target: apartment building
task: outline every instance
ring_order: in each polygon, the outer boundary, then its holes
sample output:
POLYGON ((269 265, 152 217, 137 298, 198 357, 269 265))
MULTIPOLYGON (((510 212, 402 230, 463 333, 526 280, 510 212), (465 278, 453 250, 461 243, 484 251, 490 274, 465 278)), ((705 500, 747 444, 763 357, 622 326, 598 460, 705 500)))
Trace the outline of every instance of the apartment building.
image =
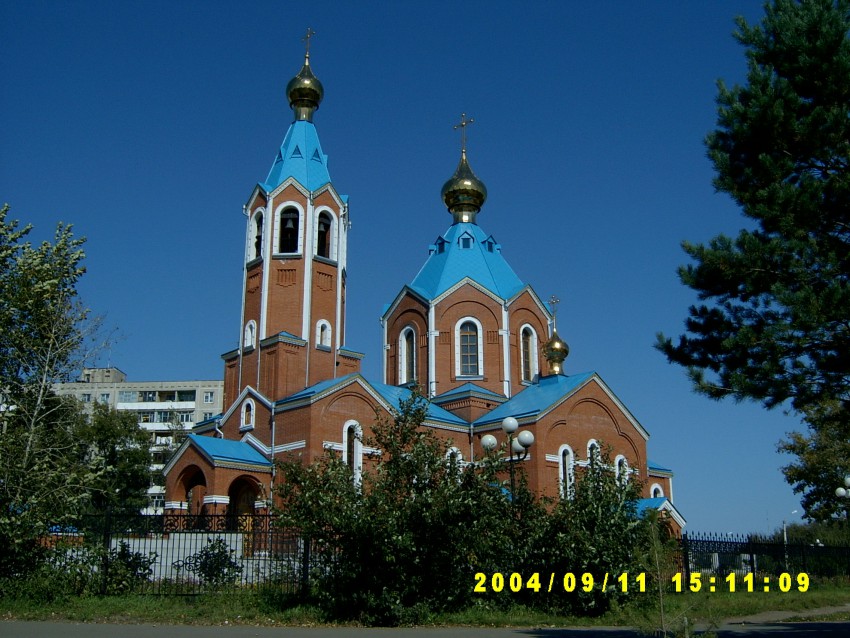
MULTIPOLYGON (((75 396, 84 406, 102 403, 118 410, 134 412, 139 427, 150 433, 153 457, 152 476, 156 476, 182 441, 182 432, 188 432, 198 423, 220 414, 222 410, 223 380, 159 381, 128 381, 126 373, 115 367, 100 368, 84 368, 78 381, 58 384, 53 387, 57 395, 75 396)), ((162 513, 164 504, 164 484, 152 484, 148 492, 149 503, 145 513, 162 513)))

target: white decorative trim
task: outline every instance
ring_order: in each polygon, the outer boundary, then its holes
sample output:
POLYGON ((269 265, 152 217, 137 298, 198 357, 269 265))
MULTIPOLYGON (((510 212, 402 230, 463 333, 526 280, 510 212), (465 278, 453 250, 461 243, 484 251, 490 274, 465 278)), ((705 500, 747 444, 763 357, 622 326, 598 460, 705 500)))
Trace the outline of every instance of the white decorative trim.
POLYGON ((268 501, 262 500, 258 500, 254 502, 254 508, 255 510, 259 510, 264 509, 269 507, 269 505, 268 501))
POLYGON ((458 320, 454 327, 454 343, 455 375, 457 378, 470 377, 479 377, 484 375, 484 349, 483 345, 484 339, 484 331, 481 322, 476 318, 472 316, 467 316, 458 320), (477 336, 477 373, 471 375, 467 374, 462 374, 461 355, 460 332, 461 326, 468 322, 472 323, 476 326, 477 336))
POLYGON ((331 226, 328 230, 329 247, 328 254, 324 259, 328 259, 333 261, 337 261, 338 246, 337 245, 337 230, 339 222, 337 215, 329 206, 321 206, 312 210, 315 231, 312 235, 313 251, 313 256, 319 256, 318 249, 318 225, 320 216, 325 212, 330 218, 331 226))
POLYGON ((520 375, 521 381, 530 382, 538 375, 540 370, 538 345, 539 341, 537 333, 533 326, 527 323, 520 325, 519 334, 519 341, 520 375), (523 375, 525 361, 524 342, 523 332, 527 330, 531 331, 530 358, 529 368, 530 378, 525 379, 523 375))
POLYGON ((575 475, 576 458, 573 450, 568 444, 564 444, 559 447, 557 459, 558 465, 558 474, 559 494, 561 497, 572 498, 576 480, 575 475), (568 458, 568 464, 566 468, 564 466, 565 454, 568 458), (564 484, 564 478, 566 475, 567 481, 566 487, 564 484))
POLYGON ((348 450, 350 445, 352 450, 353 464, 352 470, 354 477, 354 481, 355 485, 360 485, 362 479, 363 459, 363 446, 362 441, 363 433, 362 428, 358 421, 352 419, 347 421, 343 424, 342 433, 342 459, 344 463, 348 464, 348 450), (355 434, 353 441, 349 441, 349 429, 353 426, 355 434))
POLYGON ((165 501, 164 505, 164 509, 168 509, 186 511, 188 510, 188 503, 181 501, 165 501))
POLYGON ((325 319, 319 319, 316 324, 314 347, 323 346, 321 347, 331 348, 333 341, 333 330, 329 321, 325 319), (326 339, 322 339, 322 329, 323 325, 326 329, 326 339))
POLYGON ((203 504, 220 504, 229 505, 230 501, 230 496, 214 495, 206 495, 203 500, 203 504))
POLYGON ((503 372, 503 392, 507 398, 511 398, 511 380, 510 347, 509 340, 510 336, 509 321, 509 313, 506 304, 502 304, 501 312, 502 316, 502 328, 499 332, 502 340, 503 372))
POLYGON ((651 498, 665 497, 663 486, 658 483, 653 483, 650 487, 649 491, 650 495, 650 499, 651 498), (654 494, 657 490, 660 494, 654 494))
POLYGON ((298 202, 292 200, 288 200, 283 202, 276 207, 274 218, 275 223, 272 240, 272 257, 281 257, 299 255, 303 255, 304 220, 305 214, 304 207, 298 202), (296 252, 292 253, 284 253, 279 251, 279 243, 282 221, 282 213, 288 209, 294 209, 298 215, 298 235, 296 252))
POLYGON ((416 379, 416 366, 417 360, 416 356, 417 344, 417 333, 413 324, 408 324, 399 332, 398 345, 398 385, 408 383, 416 379), (412 368, 413 374, 412 378, 408 378, 407 373, 408 356, 412 359, 412 368), (411 351, 408 353, 406 335, 408 333, 412 333, 413 337, 411 351))

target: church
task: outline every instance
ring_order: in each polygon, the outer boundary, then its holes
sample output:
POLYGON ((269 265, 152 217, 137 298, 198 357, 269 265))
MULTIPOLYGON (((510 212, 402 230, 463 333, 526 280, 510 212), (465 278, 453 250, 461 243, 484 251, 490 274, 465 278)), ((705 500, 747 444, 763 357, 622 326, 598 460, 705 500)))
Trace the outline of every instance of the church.
MULTIPOLYGON (((307 464, 334 450, 350 465, 356 482, 376 451, 366 445, 376 413, 390 415, 416 386, 430 401, 425 424, 446 440, 459 462, 474 462, 503 442, 512 450, 509 462, 521 463, 533 491, 554 498, 569 498, 578 471, 605 447, 610 450, 612 470, 619 478, 640 480, 644 491, 638 510, 657 509, 679 530, 686 523, 673 504, 673 472, 647 458, 648 433, 596 372, 566 375, 562 368, 569 349, 555 329, 555 298, 548 305, 518 277, 503 256, 501 244, 477 222, 488 194, 484 182, 472 172, 465 143, 465 115, 459 125, 463 139, 459 164, 440 192, 452 222, 427 248, 427 258, 412 281, 405 283, 381 315, 383 380, 368 380, 359 372, 363 354, 346 347, 346 279, 349 266, 348 240, 351 224, 347 197, 334 188, 314 120, 325 91, 311 69, 309 47, 302 68, 285 89, 294 117, 265 180, 255 186, 244 208, 246 225, 239 347, 224 354, 224 412, 196 425, 166 466, 165 513, 249 515, 269 512, 275 488, 275 461, 295 453, 307 464)), ((351 254, 351 266, 356 269, 358 256, 351 254)))

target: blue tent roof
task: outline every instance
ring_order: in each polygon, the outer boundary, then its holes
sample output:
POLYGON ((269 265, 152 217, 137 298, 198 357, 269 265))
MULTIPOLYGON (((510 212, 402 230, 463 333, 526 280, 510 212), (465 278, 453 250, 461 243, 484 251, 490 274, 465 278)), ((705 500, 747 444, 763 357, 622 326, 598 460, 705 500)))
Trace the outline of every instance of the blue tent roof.
POLYGON ((471 279, 500 298, 507 300, 523 289, 524 284, 514 272, 502 255, 500 246, 492 236, 488 236, 476 223, 456 223, 449 228, 444 235, 438 238, 428 259, 409 287, 428 300, 435 299, 466 277, 471 279))
POLYGON ((556 375, 541 377, 538 383, 530 385, 507 401, 474 422, 475 426, 496 422, 500 422, 504 418, 510 416, 517 418, 536 415, 568 396, 574 391, 595 375, 594 371, 570 376, 556 375))
POLYGON ((226 462, 265 466, 271 467, 272 463, 262 454, 252 446, 244 442, 219 438, 189 434, 190 441, 215 462, 226 462))
POLYGON ((311 122, 300 120, 292 123, 282 143, 278 154, 265 181, 261 186, 268 192, 272 191, 288 178, 292 177, 309 190, 314 191, 331 181, 327 166, 327 157, 322 151, 315 125, 311 122))

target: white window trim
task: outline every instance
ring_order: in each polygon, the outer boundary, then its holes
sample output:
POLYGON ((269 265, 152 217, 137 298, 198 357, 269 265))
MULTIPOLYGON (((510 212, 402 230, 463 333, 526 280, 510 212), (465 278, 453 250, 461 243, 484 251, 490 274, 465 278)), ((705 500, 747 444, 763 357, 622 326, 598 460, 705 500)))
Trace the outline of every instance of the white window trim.
POLYGON ((252 399, 246 399, 243 403, 241 410, 240 423, 240 432, 253 430, 255 426, 257 417, 256 411, 256 407, 252 399), (251 422, 246 424, 246 412, 249 405, 250 406, 251 422))
POLYGON ((664 489, 661 484, 657 483, 653 483, 650 487, 650 498, 654 498, 665 497, 664 489), (656 495, 656 490, 660 494, 656 495))
POLYGON ((455 325, 454 330, 455 368, 455 376, 458 378, 479 378, 483 376, 484 365, 483 352, 484 351, 483 344, 484 339, 483 328, 480 322, 474 317, 469 316, 461 318, 455 325), (461 363, 461 354, 460 331, 462 325, 468 321, 476 325, 478 338, 477 339, 478 369, 478 373, 473 375, 465 375, 461 373, 462 368, 461 363))
POLYGON ((416 355, 417 343, 417 333, 413 324, 409 324, 402 329, 399 335, 398 346, 398 350, 399 354, 398 359, 398 374, 399 384, 404 384, 415 380, 417 359, 416 355), (413 369, 414 377, 411 379, 407 378, 407 358, 409 354, 413 360, 413 369), (412 352, 408 353, 406 346, 406 336, 409 331, 413 334, 413 345, 412 352))
POLYGON ((333 334, 332 327, 329 321, 325 319, 321 319, 316 323, 315 342, 316 348, 331 349, 333 341, 333 334), (327 328, 326 334, 327 338, 323 341, 322 336, 322 328, 323 326, 327 328))
POLYGON ((624 455, 621 454, 616 456, 614 460, 614 469, 615 477, 618 482, 627 482, 629 478, 631 473, 631 469, 627 459, 624 455), (625 477, 620 477, 620 466, 622 462, 625 468, 625 477))
POLYGON ((354 483, 359 486, 362 480, 363 458, 363 447, 362 440, 363 434, 361 426, 357 420, 349 420, 344 423, 342 431, 342 457, 343 463, 348 464, 348 433, 351 426, 355 427, 355 439, 353 443, 353 450, 354 466, 352 469, 354 477, 354 483))
POLYGON ((313 226, 314 230, 313 235, 313 254, 318 256, 318 232, 319 218, 323 213, 327 213, 331 220, 331 226, 328 231, 330 239, 329 256, 322 258, 337 262, 337 251, 338 247, 337 236, 338 221, 337 217, 331 208, 323 206, 314 211, 313 219, 314 221, 313 226))
POLYGON ((247 262, 262 258, 264 246, 266 242, 268 229, 268 221, 265 214, 265 208, 261 207, 254 210, 250 218, 248 244, 246 253, 248 256, 247 262), (263 225, 261 229, 261 240, 258 254, 256 247, 257 225, 257 219, 261 215, 263 219, 263 225))
POLYGON ((294 201, 287 201, 278 206, 275 212, 275 216, 274 235, 272 245, 273 256, 295 255, 299 255, 303 254, 304 220, 304 210, 301 205, 294 201), (295 209, 298 214, 298 238, 297 251, 294 253, 287 253, 279 252, 279 238, 282 221, 282 213, 288 209, 295 209))
POLYGON ((586 452, 587 454, 587 462, 590 463, 592 455, 591 449, 596 448, 596 459, 601 462, 601 448, 599 444, 596 439, 590 439, 587 444, 586 452))
POLYGON ((521 381, 528 383, 532 382, 539 372, 538 336, 535 329, 529 324, 523 324, 520 328, 520 377, 521 381), (531 346, 530 350, 531 358, 529 369, 530 373, 530 379, 524 379, 523 374, 525 359, 525 353, 523 347, 523 332, 528 329, 531 333, 531 346))
POLYGON ((250 320, 246 323, 243 338, 243 348, 251 348, 255 347, 256 343, 256 335, 257 325, 254 320, 250 320))
POLYGON ((562 498, 570 499, 574 496, 575 480, 575 465, 576 461, 574 452, 569 445, 565 444, 558 449, 558 462, 559 490, 562 498), (564 468, 564 452, 568 452, 569 459, 567 468, 564 468), (567 485, 564 485, 564 477, 566 473, 567 479, 567 485))

